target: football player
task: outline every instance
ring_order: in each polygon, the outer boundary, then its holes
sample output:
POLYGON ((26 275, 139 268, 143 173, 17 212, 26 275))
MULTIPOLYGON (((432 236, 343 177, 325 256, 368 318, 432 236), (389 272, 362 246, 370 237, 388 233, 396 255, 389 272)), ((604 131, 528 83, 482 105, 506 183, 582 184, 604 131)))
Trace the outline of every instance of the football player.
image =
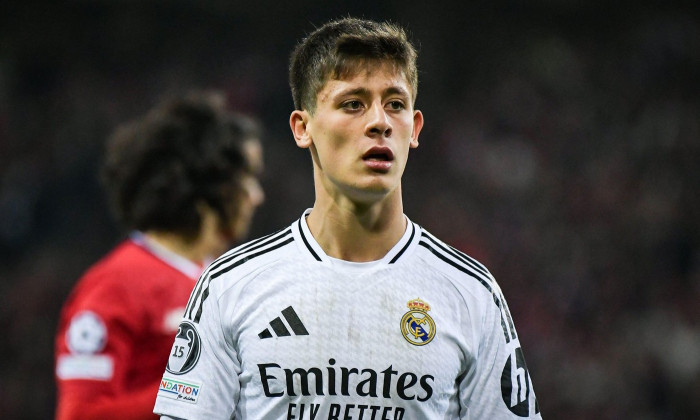
POLYGON ((257 178, 262 168, 262 152, 258 125, 253 119, 228 111, 223 95, 216 92, 194 92, 162 103, 141 118, 119 127, 109 140, 103 172, 105 186, 119 218, 131 232, 129 237, 88 270, 76 285, 63 307, 56 338, 56 377, 58 389, 57 420, 92 419, 157 419, 152 411, 162 372, 189 295, 204 267, 246 234, 254 210, 265 198, 257 178))
POLYGON ((191 295, 159 389, 155 411, 167 419, 473 419, 542 419, 514 323, 502 292, 493 276, 482 264, 438 239, 404 215, 401 179, 411 150, 417 148, 425 117, 414 107, 418 88, 416 52, 402 28, 393 24, 347 18, 324 24, 299 43, 291 56, 290 83, 295 106, 289 122, 296 145, 309 151, 313 167, 315 203, 285 229, 233 249, 208 266, 191 295))

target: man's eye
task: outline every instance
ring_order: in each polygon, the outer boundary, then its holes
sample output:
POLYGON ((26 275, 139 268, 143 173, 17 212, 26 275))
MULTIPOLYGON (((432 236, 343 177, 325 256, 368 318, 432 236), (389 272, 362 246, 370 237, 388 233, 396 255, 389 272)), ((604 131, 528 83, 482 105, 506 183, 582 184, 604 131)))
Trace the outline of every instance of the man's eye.
POLYGON ((390 101, 388 104, 389 108, 393 110, 401 110, 405 108, 403 102, 399 101, 390 101))
POLYGON ((360 101, 356 100, 351 100, 353 101, 348 101, 343 104, 344 108, 355 110, 359 109, 362 107, 362 103, 360 101))

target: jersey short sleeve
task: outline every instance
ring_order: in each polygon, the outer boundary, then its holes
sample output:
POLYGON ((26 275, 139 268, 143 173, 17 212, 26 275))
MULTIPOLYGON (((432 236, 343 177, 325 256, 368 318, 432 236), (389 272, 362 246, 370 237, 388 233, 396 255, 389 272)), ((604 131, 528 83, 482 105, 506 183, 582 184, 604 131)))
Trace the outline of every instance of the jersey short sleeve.
POLYGON ((491 305, 485 313, 482 332, 477 357, 472 369, 460 380, 461 419, 485 419, 500 420, 524 418, 541 418, 531 379, 526 366, 524 356, 517 337, 506 339, 503 332, 502 307, 507 307, 501 295, 501 306, 491 305))
POLYGON ((458 388, 459 419, 477 420, 486 419, 495 420, 542 419, 513 319, 502 291, 496 280, 486 267, 474 259, 439 240, 424 230, 420 245, 427 251, 422 255, 427 265, 445 274, 463 301, 456 307, 454 316, 461 321, 460 347, 469 356, 464 370, 455 377, 458 388))
POLYGON ((57 352, 56 375, 62 389, 73 388, 80 388, 81 392, 88 392, 98 394, 105 392, 112 392, 125 381, 126 366, 131 355, 135 333, 130 320, 128 298, 121 288, 113 287, 114 283, 106 283, 94 288, 75 299, 62 314, 56 341, 57 352), (115 300, 121 302, 121 305, 109 304, 115 300))
MULTIPOLYGON (((180 269, 174 258, 155 254, 134 239, 124 241, 87 270, 76 284, 62 309, 55 341, 55 351, 57 395, 56 418, 60 420, 83 418, 116 419, 154 418, 152 411, 158 386, 172 343, 172 337, 197 275, 180 269)), ((194 263, 187 261, 195 269, 200 269, 194 263)))
POLYGON ((197 322, 184 318, 180 324, 174 340, 166 369, 160 384, 153 413, 176 418, 184 418, 191 420, 220 418, 227 419, 232 415, 240 391, 239 380, 240 366, 236 353, 224 337, 217 299, 208 299, 203 305, 202 315, 197 322))

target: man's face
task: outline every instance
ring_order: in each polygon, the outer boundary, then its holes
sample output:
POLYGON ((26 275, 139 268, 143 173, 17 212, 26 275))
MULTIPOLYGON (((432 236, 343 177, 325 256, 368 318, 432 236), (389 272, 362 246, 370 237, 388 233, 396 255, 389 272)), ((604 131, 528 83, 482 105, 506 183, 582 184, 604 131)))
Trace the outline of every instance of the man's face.
POLYGON ((236 234, 238 241, 247 236, 255 211, 264 201, 265 196, 259 178, 263 170, 263 158, 262 145, 258 139, 248 139, 243 144, 243 151, 249 166, 250 170, 242 176, 241 185, 242 190, 235 217, 233 221, 234 225, 233 229, 236 234))
POLYGON ((243 144, 243 153, 247 163, 247 169, 235 175, 237 179, 235 186, 237 193, 232 195, 232 200, 229 205, 228 214, 229 212, 228 223, 222 224, 220 230, 222 239, 226 242, 227 247, 245 238, 248 234, 255 211, 264 201, 265 196, 259 178, 263 170, 263 158, 262 145, 258 139, 248 139, 243 144))
POLYGON ((230 184, 223 187, 228 190, 224 193, 231 197, 226 209, 228 217, 222 219, 221 214, 205 203, 198 203, 198 209, 201 219, 200 233, 197 239, 202 245, 204 259, 217 257, 229 249, 233 245, 246 237, 248 233, 255 211, 264 201, 265 196, 259 178, 263 168, 262 146, 258 139, 248 139, 243 144, 243 153, 249 169, 241 173, 236 173, 230 184))
POLYGON ((295 111, 290 122, 299 146, 310 148, 315 165, 316 182, 321 183, 322 191, 333 197, 344 196, 355 202, 372 203, 395 191, 399 185, 408 157, 409 149, 417 147, 419 134, 423 123, 422 113, 413 109, 413 95, 409 84, 403 74, 388 63, 360 67, 342 80, 328 80, 318 95, 315 112, 295 111), (303 131, 295 130, 296 121, 303 121, 303 131))

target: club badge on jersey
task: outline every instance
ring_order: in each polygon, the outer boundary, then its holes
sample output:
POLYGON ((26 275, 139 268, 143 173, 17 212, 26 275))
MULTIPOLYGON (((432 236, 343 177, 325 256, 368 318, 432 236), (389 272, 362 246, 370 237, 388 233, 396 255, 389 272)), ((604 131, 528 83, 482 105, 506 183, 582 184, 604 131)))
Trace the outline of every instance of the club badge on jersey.
POLYGON ((401 320, 401 331, 405 339, 410 343, 417 346, 422 346, 431 342, 435 336, 436 332, 435 322, 428 313, 431 309, 429 304, 418 298, 410 301, 407 304, 409 311, 404 314, 401 320))

